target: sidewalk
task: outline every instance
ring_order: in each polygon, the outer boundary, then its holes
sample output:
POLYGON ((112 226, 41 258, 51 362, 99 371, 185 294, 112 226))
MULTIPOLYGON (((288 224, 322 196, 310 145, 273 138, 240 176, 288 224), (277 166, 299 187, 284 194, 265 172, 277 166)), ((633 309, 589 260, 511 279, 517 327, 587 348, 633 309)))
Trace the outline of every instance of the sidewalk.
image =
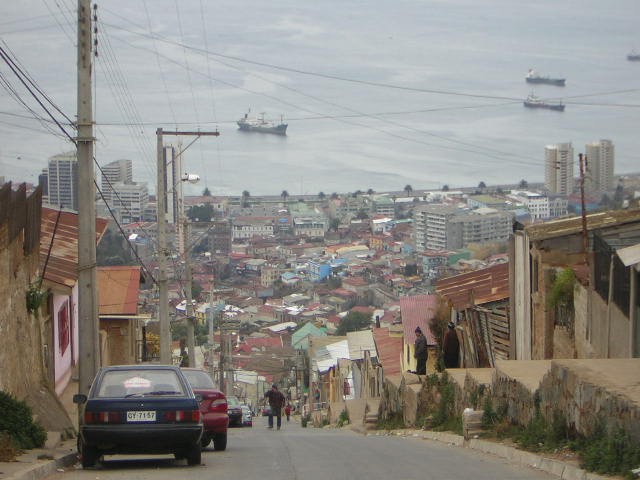
POLYGON ((450 432, 437 432, 425 430, 405 429, 387 431, 383 430, 367 430, 364 425, 351 425, 351 430, 364 435, 383 436, 394 436, 411 437, 419 439, 437 441, 458 447, 467 448, 504 458, 516 464, 541 470, 564 480, 614 480, 623 478, 615 476, 603 476, 580 469, 576 461, 564 461, 525 451, 494 441, 478 439, 472 439, 465 441, 464 437, 450 432))
POLYGON ((77 459, 76 444, 76 439, 72 439, 61 442, 54 447, 29 450, 17 457, 15 461, 11 462, 0 462, 0 480, 37 480, 53 474, 58 470, 65 469, 76 463, 77 459))

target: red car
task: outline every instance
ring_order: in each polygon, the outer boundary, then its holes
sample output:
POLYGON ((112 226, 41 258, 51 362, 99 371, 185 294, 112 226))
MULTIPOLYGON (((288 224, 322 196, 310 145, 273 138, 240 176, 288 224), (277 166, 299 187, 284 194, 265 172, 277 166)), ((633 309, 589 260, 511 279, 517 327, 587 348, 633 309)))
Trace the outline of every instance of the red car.
POLYGON ((227 413, 228 406, 225 394, 215 388, 213 381, 207 372, 196 368, 180 368, 190 384, 194 394, 203 396, 200 405, 200 411, 203 417, 204 429, 201 441, 202 448, 206 448, 212 440, 216 451, 222 451, 226 449, 227 441, 227 431, 229 423, 229 417, 227 413))

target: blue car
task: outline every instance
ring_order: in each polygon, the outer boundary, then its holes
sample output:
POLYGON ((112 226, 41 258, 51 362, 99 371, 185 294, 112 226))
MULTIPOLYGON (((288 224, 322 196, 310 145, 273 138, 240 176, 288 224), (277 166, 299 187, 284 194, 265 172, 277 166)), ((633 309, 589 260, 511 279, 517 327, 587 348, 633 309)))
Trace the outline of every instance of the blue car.
POLYGON ((84 468, 93 467, 103 454, 156 454, 173 453, 177 459, 186 459, 189 465, 201 464, 201 437, 203 433, 203 424, 198 400, 180 369, 176 367, 164 365, 105 366, 98 372, 88 395, 78 394, 74 396, 74 402, 80 404, 82 412, 79 429, 78 448, 84 468))

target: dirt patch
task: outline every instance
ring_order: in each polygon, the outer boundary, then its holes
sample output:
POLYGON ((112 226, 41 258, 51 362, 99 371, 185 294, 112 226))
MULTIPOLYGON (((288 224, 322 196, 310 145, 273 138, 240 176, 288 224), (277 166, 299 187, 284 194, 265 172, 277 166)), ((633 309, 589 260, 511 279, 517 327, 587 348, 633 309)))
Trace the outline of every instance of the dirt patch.
POLYGON ((9 434, 5 432, 0 432, 0 462, 7 462, 14 461, 20 452, 12 445, 11 438, 9 434))

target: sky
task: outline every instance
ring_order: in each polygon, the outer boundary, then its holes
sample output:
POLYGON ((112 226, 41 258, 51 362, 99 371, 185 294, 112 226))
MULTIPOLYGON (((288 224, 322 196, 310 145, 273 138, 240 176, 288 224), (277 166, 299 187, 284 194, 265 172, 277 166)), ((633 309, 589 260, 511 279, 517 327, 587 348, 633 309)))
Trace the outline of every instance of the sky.
MULTIPOLYGON (((640 14, 640 1, 620 0, 607 3, 591 0, 521 2, 510 0, 397 0, 302 2, 298 0, 274 0, 268 3, 245 0, 113 0, 97 3, 97 53, 94 70, 95 155, 99 166, 124 157, 134 161, 134 180, 146 182, 155 191, 156 129, 219 131, 220 137, 181 138, 187 170, 203 178, 188 194, 208 188, 215 194, 278 194, 285 189, 294 194, 403 189, 407 183, 418 189, 519 182, 544 180, 543 149, 548 144, 571 141, 577 153, 588 142, 610 137, 616 146, 616 172, 638 171, 639 62, 626 62, 626 56, 640 41, 636 21, 640 14), (549 75, 567 77, 567 88, 541 87, 534 93, 567 104, 565 113, 529 111, 521 103, 531 90, 523 78, 531 66, 549 75), (289 123, 287 137, 239 133, 235 121, 248 111, 289 123)), ((74 149, 68 138, 76 111, 76 2, 72 0, 25 0, 0 3, 0 45, 4 55, 31 78, 30 89, 46 107, 40 105, 5 61, 0 62, 0 175, 15 182, 35 182, 51 156, 74 149), (49 118, 50 114, 63 126, 64 132, 49 118)))

